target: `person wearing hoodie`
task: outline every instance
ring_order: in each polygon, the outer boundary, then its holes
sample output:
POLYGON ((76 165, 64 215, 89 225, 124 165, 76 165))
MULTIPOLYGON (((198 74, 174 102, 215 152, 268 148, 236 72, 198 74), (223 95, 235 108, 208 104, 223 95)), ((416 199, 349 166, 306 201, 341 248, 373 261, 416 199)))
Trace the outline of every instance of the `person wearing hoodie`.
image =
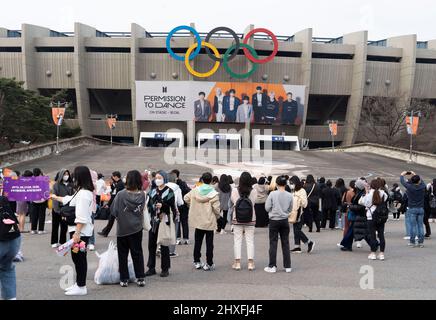
MULTIPOLYGON (((177 231, 180 226, 180 213, 179 208, 184 205, 183 197, 182 195, 181 188, 176 184, 177 178, 176 174, 172 173, 168 174, 169 181, 167 185, 174 193, 175 197, 175 201, 177 209, 177 213, 176 217, 174 221, 175 227, 175 231, 176 229, 177 231)), ((170 257, 173 258, 178 256, 176 252, 176 245, 171 245, 170 247, 169 245, 170 251, 170 257)))
POLYGON ((217 233, 222 234, 226 234, 225 229, 227 222, 227 218, 229 207, 229 202, 232 190, 232 187, 230 186, 228 176, 222 173, 218 184, 214 186, 219 195, 220 207, 221 213, 222 211, 222 216, 218 219, 217 223, 218 227, 217 229, 217 233))
POLYGON ((234 188, 231 193, 229 204, 232 214, 232 220, 234 235, 234 252, 235 260, 232 268, 237 271, 241 270, 241 258, 242 238, 245 236, 247 250, 248 266, 249 271, 255 271, 254 256, 254 237, 256 220, 256 216, 254 206, 257 196, 256 190, 252 188, 252 178, 249 172, 244 172, 240 175, 238 188, 234 188))
MULTIPOLYGON (((165 171, 161 170, 156 173, 154 182, 155 182, 156 187, 151 189, 149 193, 148 209, 151 219, 152 228, 149 232, 149 239, 148 244, 149 256, 147 265, 148 269, 145 276, 152 276, 156 274, 155 265, 156 267, 156 257, 159 228, 159 223, 164 223, 170 226, 171 224, 171 220, 175 219, 178 211, 177 210, 174 193, 168 185, 168 175, 165 171)), ((161 277, 168 277, 171 265, 170 258, 170 250, 168 246, 160 245, 161 263, 161 277)))
POLYGON ((305 243, 308 247, 307 252, 312 254, 316 243, 306 237, 302 230, 303 224, 302 217, 304 209, 308 206, 307 194, 299 178, 295 176, 290 178, 291 185, 291 189, 294 189, 293 196, 293 203, 292 212, 297 212, 297 221, 293 224, 294 238, 295 248, 291 250, 291 253, 302 253, 301 242, 305 243))
MULTIPOLYGON (((53 204, 52 213, 52 223, 51 242, 52 248, 57 248, 61 244, 66 243, 67 237, 68 226, 61 216, 60 212, 62 205, 59 201, 52 200, 53 204)), ((61 169, 56 176, 56 181, 53 187, 53 194, 60 197, 68 196, 73 195, 73 187, 72 180, 70 172, 66 169, 61 169)))
POLYGON ((265 208, 265 204, 268 197, 269 186, 267 185, 267 181, 265 177, 260 177, 257 184, 256 183, 253 187, 256 191, 257 196, 255 202, 256 223, 256 228, 263 228, 268 227, 269 223, 269 218, 268 213, 265 208))
POLYGON ((401 200, 402 202, 403 195, 399 186, 398 183, 394 183, 389 193, 389 200, 390 210, 393 214, 393 220, 400 220, 400 214, 399 210, 398 210, 401 205, 401 200))
POLYGON ((126 183, 126 188, 118 193, 111 207, 111 214, 117 219, 117 243, 120 278, 120 283, 121 287, 127 287, 130 279, 128 265, 128 256, 130 251, 133 262, 137 286, 141 287, 145 286, 144 256, 142 247, 144 216, 144 208, 146 204, 146 198, 145 194, 142 190, 142 181, 141 174, 136 170, 127 172, 126 183))
POLYGON ((277 263, 276 261, 277 253, 278 238, 280 234, 283 257, 283 262, 285 270, 288 274, 292 271, 291 266, 291 260, 289 242, 290 227, 288 221, 289 216, 293 207, 293 195, 285 190, 287 184, 287 180, 283 175, 276 178, 276 183, 278 190, 270 192, 265 204, 265 209, 269 214, 270 223, 269 224, 269 265, 264 268, 264 272, 273 273, 277 272, 277 263))
POLYGON ((208 172, 203 174, 201 178, 202 184, 195 188, 185 195, 184 200, 189 207, 189 223, 191 227, 195 228, 195 241, 193 257, 194 259, 194 266, 196 270, 212 271, 215 267, 213 260, 213 250, 214 246, 213 242, 214 238, 214 232, 217 227, 217 220, 220 216, 220 204, 218 192, 210 185, 212 181, 212 174, 208 172), (207 263, 203 264, 201 261, 201 248, 204 237, 206 237, 206 251, 207 263))

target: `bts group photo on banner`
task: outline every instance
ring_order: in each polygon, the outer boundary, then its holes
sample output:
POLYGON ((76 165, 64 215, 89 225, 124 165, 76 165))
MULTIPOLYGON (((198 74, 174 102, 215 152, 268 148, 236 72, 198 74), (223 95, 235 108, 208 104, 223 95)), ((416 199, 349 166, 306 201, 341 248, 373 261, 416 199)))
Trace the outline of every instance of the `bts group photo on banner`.
POLYGON ((274 124, 301 125, 303 118, 305 99, 305 86, 276 84, 254 83, 208 82, 194 82, 172 81, 163 82, 145 81, 137 81, 137 120, 161 120, 170 121, 193 120, 197 122, 236 123, 274 124))

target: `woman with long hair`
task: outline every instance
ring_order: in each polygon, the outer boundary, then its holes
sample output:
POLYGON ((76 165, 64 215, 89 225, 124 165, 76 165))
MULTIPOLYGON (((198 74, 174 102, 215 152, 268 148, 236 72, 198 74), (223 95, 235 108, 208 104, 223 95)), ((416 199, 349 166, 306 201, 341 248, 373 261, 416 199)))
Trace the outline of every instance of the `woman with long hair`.
POLYGON ((321 195, 321 191, 319 186, 316 182, 313 175, 308 175, 304 184, 304 188, 308 196, 308 206, 304 209, 303 216, 303 221, 309 228, 309 232, 312 232, 313 224, 314 222, 316 227, 316 232, 320 232, 321 224, 321 217, 319 205, 321 195))
MULTIPOLYGON (((380 208, 377 207, 384 205, 388 201, 388 196, 384 190, 384 185, 380 179, 376 179, 371 181, 370 188, 365 196, 358 203, 366 207, 366 215, 368 223, 369 236, 371 249, 371 253, 368 257, 368 259, 373 260, 379 259, 380 260, 386 260, 384 255, 386 244, 384 235, 385 225, 386 221, 380 221, 380 219, 376 219, 376 210, 380 208), (380 247, 380 252, 378 256, 376 254, 379 247, 380 247)), ((387 205, 386 208, 387 211, 387 205)))
POLYGON ((230 204, 233 213, 232 216, 232 220, 234 235, 234 253, 235 259, 232 268, 237 271, 241 270, 241 257, 242 239, 245 235, 246 244, 247 248, 248 268, 249 272, 255 270, 254 257, 254 236, 256 219, 256 215, 254 209, 254 204, 256 200, 257 194, 256 190, 252 186, 252 177, 249 172, 244 172, 240 175, 238 188, 233 189, 231 193, 230 204))
POLYGON ((232 188, 229 182, 228 176, 224 174, 220 176, 219 183, 215 185, 215 189, 219 195, 220 205, 220 209, 222 216, 218 219, 217 224, 217 233, 226 234, 225 229, 227 222, 227 218, 229 207, 229 201, 231 194, 232 188))
POLYGON ((257 191, 257 195, 255 203, 256 223, 256 228, 263 228, 268 227, 269 222, 269 218, 268 213, 265 208, 265 204, 268 197, 268 192, 269 188, 266 177, 261 176, 258 181, 253 187, 257 191))
POLYGON ((335 227, 339 229, 344 229, 345 223, 344 225, 345 206, 343 206, 344 202, 345 193, 348 191, 347 187, 346 187, 344 179, 340 178, 336 180, 335 184, 335 188, 338 192, 340 196, 340 199, 338 205, 338 209, 336 213, 336 216, 335 227))
POLYGON ((85 166, 79 166, 74 169, 73 178, 74 187, 76 191, 74 195, 61 197, 52 194, 52 199, 63 203, 63 205, 68 205, 75 207, 75 225, 69 226, 68 231, 75 244, 80 245, 83 241, 84 245, 81 246, 84 250, 73 251, 72 247, 71 254, 76 271, 76 283, 71 287, 66 289, 65 295, 70 296, 80 296, 87 295, 86 280, 88 266, 87 261, 87 254, 86 250, 90 237, 92 236, 94 227, 92 221, 93 194, 94 186, 89 168, 85 166))

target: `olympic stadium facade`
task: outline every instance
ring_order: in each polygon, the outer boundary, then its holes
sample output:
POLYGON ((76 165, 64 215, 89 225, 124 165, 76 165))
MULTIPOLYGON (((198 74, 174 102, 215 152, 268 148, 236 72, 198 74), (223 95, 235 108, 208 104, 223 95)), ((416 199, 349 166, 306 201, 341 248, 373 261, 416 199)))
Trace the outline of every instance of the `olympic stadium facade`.
MULTIPOLYGON (((195 146, 198 131, 207 128, 217 132, 221 129, 245 129, 247 124, 239 123, 188 121, 169 121, 163 116, 159 121, 137 119, 138 102, 136 85, 138 81, 167 82, 165 81, 276 84, 304 86, 304 104, 300 122, 294 124, 272 123, 251 123, 250 129, 271 129, 274 135, 297 136, 301 139, 308 139, 315 147, 330 144, 328 120, 338 120, 337 143, 352 144, 362 140, 359 127, 363 98, 369 96, 392 97, 401 95, 408 101, 415 99, 436 99, 436 40, 418 41, 416 35, 399 36, 376 41, 369 41, 367 31, 361 31, 334 38, 315 38, 311 29, 306 29, 289 36, 273 35, 277 43, 268 36, 256 32, 245 41, 253 50, 234 50, 234 59, 227 64, 232 72, 221 66, 214 69, 217 63, 203 48, 198 51, 194 45, 198 40, 208 43, 222 55, 237 42, 229 32, 211 34, 206 42, 207 33, 179 32, 168 38, 168 32, 150 32, 136 24, 132 24, 130 32, 101 32, 90 26, 76 22, 73 32, 58 32, 39 26, 23 24, 21 30, 8 30, 0 27, 0 77, 13 78, 24 82, 26 88, 38 91, 44 95, 50 95, 61 89, 65 89, 76 113, 76 119, 65 120, 71 126, 80 126, 84 134, 105 138, 111 135, 105 120, 107 115, 115 114, 119 117, 113 133, 115 140, 137 142, 141 132, 162 132, 168 129, 178 129, 184 134, 186 145, 195 146), (187 64, 183 61, 189 48, 198 55, 187 64), (242 79, 237 77, 255 66, 256 70, 242 79), (168 53, 168 43, 174 55, 182 57, 178 60, 168 53), (252 63, 248 57, 256 60, 260 63, 252 63)), ((245 36, 256 28, 251 24, 243 33, 235 34, 242 44, 245 36)))

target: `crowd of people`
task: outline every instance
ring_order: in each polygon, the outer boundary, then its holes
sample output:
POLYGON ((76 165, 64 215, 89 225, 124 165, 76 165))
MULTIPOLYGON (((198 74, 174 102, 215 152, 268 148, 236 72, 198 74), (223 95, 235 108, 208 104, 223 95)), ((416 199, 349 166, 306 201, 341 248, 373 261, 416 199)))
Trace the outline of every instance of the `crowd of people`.
MULTIPOLYGON (((399 182, 403 187, 395 183, 390 189, 384 179, 376 178, 369 181, 363 177, 349 182, 347 188, 344 179, 333 181, 320 177, 317 181, 312 174, 302 179, 296 176, 254 177, 246 171, 234 179, 229 175, 214 176, 206 171, 195 184, 190 187, 182 178, 179 170, 150 172, 128 171, 124 178, 120 172, 114 171, 107 182, 103 175, 84 166, 79 166, 72 170, 61 169, 54 178, 51 197, 52 228, 50 245, 55 248, 71 239, 77 244, 82 243, 87 249, 71 253, 76 272, 76 283, 65 291, 66 296, 86 295, 87 252, 95 249, 94 218, 106 215, 108 223, 98 234, 107 238, 116 221, 116 233, 121 287, 128 287, 130 278, 127 258, 131 255, 137 286, 144 287, 146 277, 157 275, 156 264, 160 255, 160 277, 169 277, 171 267, 171 258, 177 256, 176 245, 190 245, 189 227, 194 230, 193 267, 198 270, 215 271, 214 252, 214 238, 216 234, 233 233, 233 270, 243 270, 242 245, 245 238, 247 254, 247 270, 255 271, 255 228, 268 228, 269 240, 269 262, 264 271, 270 273, 278 272, 277 253, 279 238, 282 250, 284 272, 292 273, 291 254, 312 253, 315 248, 315 241, 302 230, 305 225, 309 233, 318 232, 327 229, 343 229, 343 239, 337 246, 343 251, 352 251, 354 241, 359 249, 365 239, 370 249, 368 259, 384 261, 386 252, 385 225, 391 213, 395 221, 405 213, 406 238, 409 246, 423 248, 425 239, 431 236, 430 219, 436 219, 436 179, 427 185, 415 172, 402 172, 399 182), (142 243, 144 229, 148 234, 148 261, 145 265, 142 243), (206 244, 205 259, 201 260, 203 240, 206 244), (293 229, 294 245, 291 249, 289 237, 293 229)), ((31 227, 30 234, 37 236, 45 233, 44 227, 48 201, 30 202, 12 202, 1 196, 0 201, 0 213, 14 216, 10 228, 16 227, 5 236, 0 227, 0 279, 3 299, 12 299, 16 297, 14 261, 23 261, 20 233, 29 232, 25 230, 26 215, 30 216, 31 227)), ((23 172, 24 177, 44 175, 39 168, 23 172)))

